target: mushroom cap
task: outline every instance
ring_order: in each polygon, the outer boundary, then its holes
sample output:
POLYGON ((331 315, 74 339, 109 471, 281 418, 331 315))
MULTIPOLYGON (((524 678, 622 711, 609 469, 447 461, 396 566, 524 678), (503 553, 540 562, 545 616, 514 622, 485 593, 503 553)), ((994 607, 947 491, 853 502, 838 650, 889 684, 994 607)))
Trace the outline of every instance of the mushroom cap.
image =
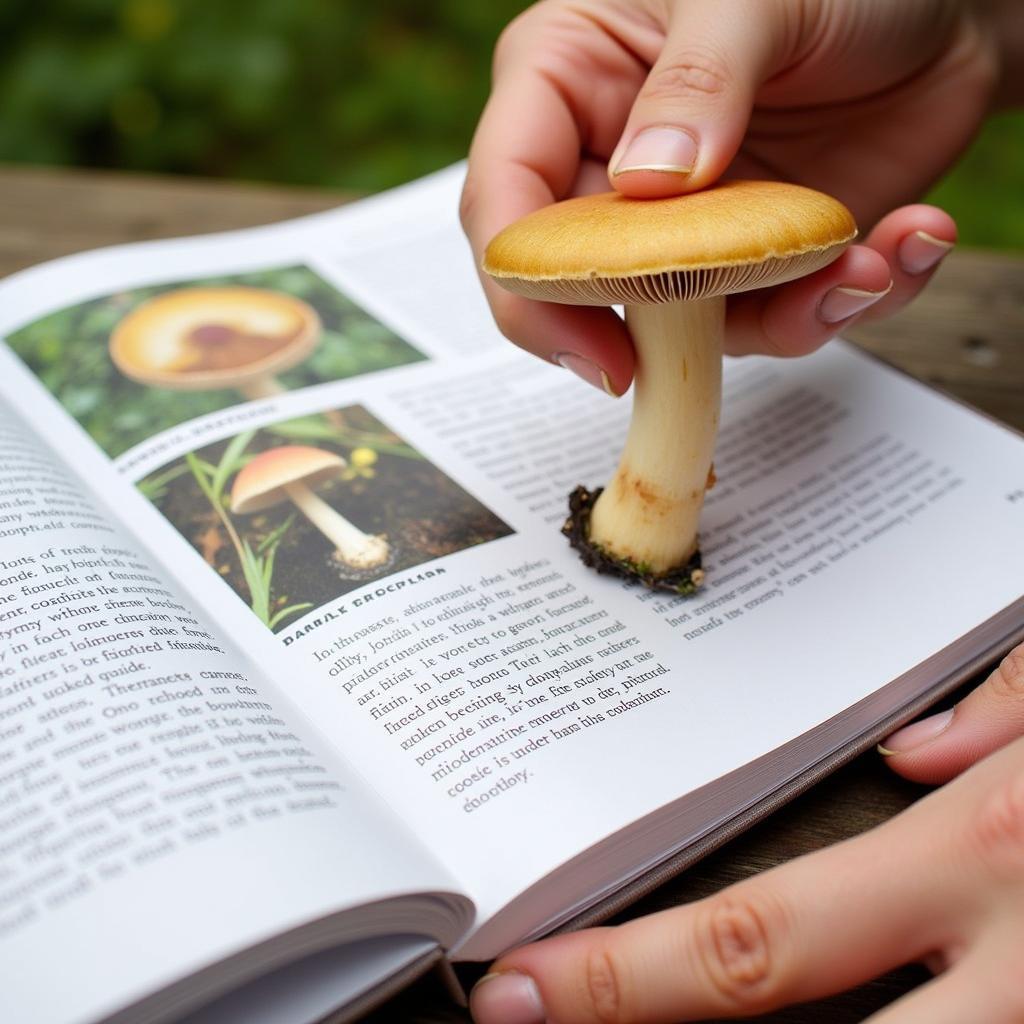
POLYGON ((308 303, 282 292, 241 286, 184 288, 161 294, 139 305, 119 322, 110 339, 110 356, 122 374, 141 383, 175 389, 200 390, 240 386, 258 378, 284 371, 306 358, 318 342, 321 326, 318 314, 308 303))
POLYGON ((308 446, 281 446, 261 453, 248 462, 237 475, 231 492, 231 512, 238 514, 249 514, 269 508, 290 498, 285 489, 287 485, 298 483, 314 488, 340 475, 347 462, 337 454, 308 446))
POLYGON ((827 195, 802 186, 770 181, 730 181, 696 193, 664 199, 632 199, 613 192, 571 199, 542 208, 504 229, 488 244, 482 269, 506 289, 535 299, 581 305, 650 304, 722 295, 759 288, 801 277, 832 262, 857 234, 856 222, 843 204, 827 195))

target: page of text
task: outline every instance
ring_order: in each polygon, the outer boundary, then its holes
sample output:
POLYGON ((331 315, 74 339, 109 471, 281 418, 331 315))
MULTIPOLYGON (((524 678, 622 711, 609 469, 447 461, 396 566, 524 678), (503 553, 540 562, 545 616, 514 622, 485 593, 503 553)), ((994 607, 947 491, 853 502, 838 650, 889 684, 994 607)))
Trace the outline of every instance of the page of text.
POLYGON ((5 405, 0 404, 0 944, 7 969, 0 1001, 4 1019, 89 1020, 236 950, 343 907, 421 889, 442 891, 452 883, 369 797, 363 784, 295 731, 295 715, 247 671, 247 661, 106 513, 5 405), (60 987, 46 982, 54 958, 64 963, 60 987))

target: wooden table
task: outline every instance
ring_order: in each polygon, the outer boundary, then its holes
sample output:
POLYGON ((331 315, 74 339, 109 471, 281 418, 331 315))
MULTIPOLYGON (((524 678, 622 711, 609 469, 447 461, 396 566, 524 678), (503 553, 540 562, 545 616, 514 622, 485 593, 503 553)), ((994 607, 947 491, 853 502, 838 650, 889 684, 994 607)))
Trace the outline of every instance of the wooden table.
MULTIPOLYGON (((322 210, 347 198, 321 191, 96 173, 0 168, 0 274, 74 251, 112 243, 249 226, 322 210)), ((857 329, 851 334, 859 343, 915 375, 944 388, 1024 431, 1024 259, 981 251, 957 251, 949 257, 931 288, 909 309, 886 323, 857 329)), ((875 755, 866 755, 634 907, 631 917, 705 896, 738 879, 870 828, 900 811, 924 793, 923 788, 898 780, 875 755)), ((785 1010, 757 1019, 768 1024, 853 1024, 928 977, 921 968, 905 968, 830 1000, 785 1010)), ((467 1022, 428 978, 374 1013, 370 1021, 467 1022)))

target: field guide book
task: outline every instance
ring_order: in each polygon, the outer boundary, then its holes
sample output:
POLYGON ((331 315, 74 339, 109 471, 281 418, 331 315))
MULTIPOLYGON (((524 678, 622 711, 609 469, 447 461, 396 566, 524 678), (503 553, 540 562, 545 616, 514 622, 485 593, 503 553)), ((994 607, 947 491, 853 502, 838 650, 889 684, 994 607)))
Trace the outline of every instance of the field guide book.
POLYGON ((1024 438, 836 340, 808 359, 728 361, 716 473, 701 522, 706 581, 693 598, 657 593, 587 571, 559 533, 569 491, 610 477, 630 410, 502 341, 491 321, 456 216, 461 166, 387 194, 312 217, 249 231, 112 248, 27 270, 0 284, 0 1021, 44 1023, 301 1024, 354 1017, 437 962, 485 961, 520 942, 606 915, 744 826, 992 662, 1021 638, 1024 621, 1024 438))

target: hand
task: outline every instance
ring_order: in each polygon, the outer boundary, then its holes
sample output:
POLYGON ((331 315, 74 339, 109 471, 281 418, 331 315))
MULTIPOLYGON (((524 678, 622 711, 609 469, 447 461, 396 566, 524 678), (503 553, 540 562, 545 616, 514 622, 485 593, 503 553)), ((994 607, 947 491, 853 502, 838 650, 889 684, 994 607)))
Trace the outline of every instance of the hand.
MULTIPOLYGON (((503 227, 534 209, 566 197, 607 189, 606 164, 615 189, 632 196, 671 195, 703 188, 722 176, 783 179, 823 189, 843 200, 871 233, 828 268, 797 282, 731 299, 727 336, 728 351, 795 355, 811 351, 869 307, 871 316, 889 315, 917 293, 956 239, 951 218, 928 206, 893 207, 919 196, 956 158, 986 114, 999 73, 993 29, 967 0, 590 0, 544 0, 508 26, 495 53, 494 87, 472 145, 462 207, 463 222, 479 262, 485 245, 503 227)), ((625 327, 611 310, 533 303, 483 281, 497 323, 511 340, 541 357, 561 363, 614 394, 624 393, 633 375, 633 353, 625 327)))
POLYGON ((1024 740, 1018 740, 875 830, 739 883, 710 898, 619 926, 557 937, 517 950, 500 959, 472 994, 471 1007, 477 1024, 647 1024, 747 1016, 832 994, 910 961, 925 962, 939 977, 871 1017, 871 1024, 1014 1024, 1024 1019, 1024 981, 1018 953, 1024 944, 1024 740))
POLYGON ((895 772, 914 781, 934 784, 948 781, 993 751, 1024 735, 1024 643, 1014 649, 980 686, 954 707, 909 725, 882 742, 879 749, 895 772))

